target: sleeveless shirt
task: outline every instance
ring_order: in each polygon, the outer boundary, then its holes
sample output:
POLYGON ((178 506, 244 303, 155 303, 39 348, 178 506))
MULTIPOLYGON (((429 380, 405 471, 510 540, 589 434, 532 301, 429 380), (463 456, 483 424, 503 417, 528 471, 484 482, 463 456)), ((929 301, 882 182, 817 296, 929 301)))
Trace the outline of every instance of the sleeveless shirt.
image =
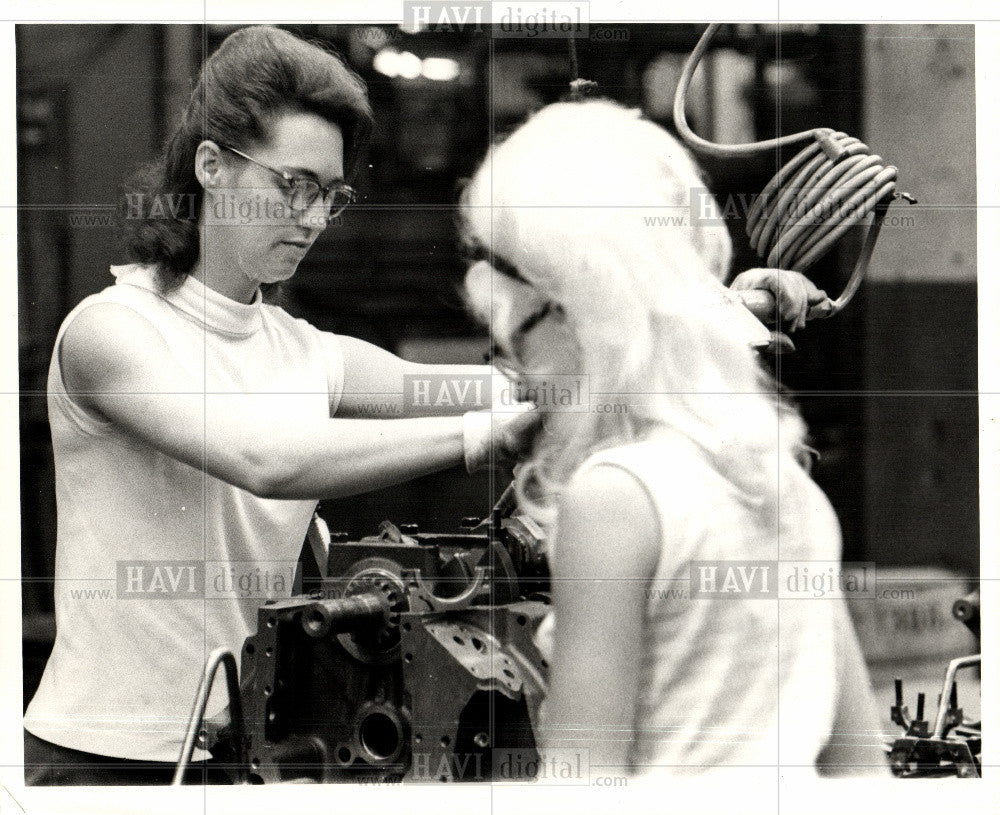
MULTIPOLYGON (((58 333, 48 378, 48 405, 56 471, 57 535, 55 578, 56 639, 39 687, 25 715, 25 729, 55 744, 102 755, 132 759, 176 761, 207 654, 222 645, 239 655, 244 640, 256 627, 256 610, 266 599, 291 596, 294 568, 317 501, 263 499, 163 454, 84 407, 64 387, 58 352, 66 328, 80 312, 97 303, 114 303, 139 313, 159 332, 176 361, 202 386, 192 396, 207 411, 225 411, 227 399, 248 397, 277 422, 329 417, 336 410, 343 388, 343 358, 337 337, 256 298, 250 305, 233 301, 188 276, 179 288, 162 294, 152 266, 111 267, 117 284, 84 300, 68 315, 58 333)), ((226 705, 224 676, 220 669, 206 713, 211 716, 226 705)))
MULTIPOLYGON (((660 526, 659 560, 646 592, 638 700, 632 725, 629 762, 638 776, 697 773, 732 766, 813 765, 831 732, 837 695, 834 625, 837 599, 790 595, 777 582, 797 564, 823 570, 840 562, 840 528, 827 498, 791 456, 784 455, 778 468, 778 500, 768 507, 743 500, 702 449, 678 433, 666 432, 650 439, 598 452, 583 462, 582 470, 606 463, 630 473, 648 494, 660 526), (760 568, 769 567, 766 584, 760 568)), ((541 631, 543 642, 558 634, 558 620, 551 620, 541 631)))

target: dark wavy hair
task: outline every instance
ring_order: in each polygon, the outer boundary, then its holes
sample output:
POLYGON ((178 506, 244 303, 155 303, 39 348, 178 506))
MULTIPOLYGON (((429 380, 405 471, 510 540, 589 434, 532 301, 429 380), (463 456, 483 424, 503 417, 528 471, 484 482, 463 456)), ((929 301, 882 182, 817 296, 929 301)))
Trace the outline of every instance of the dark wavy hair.
POLYGON ((346 177, 353 178, 362 152, 371 135, 373 120, 365 84, 339 56, 283 30, 266 26, 252 26, 233 32, 203 65, 198 82, 161 158, 140 169, 125 188, 123 227, 125 250, 130 261, 157 265, 160 282, 165 290, 180 284, 193 267, 199 255, 198 217, 202 209, 203 191, 194 171, 196 149, 204 139, 243 149, 267 142, 273 117, 287 111, 302 111, 316 114, 342 128, 346 177))

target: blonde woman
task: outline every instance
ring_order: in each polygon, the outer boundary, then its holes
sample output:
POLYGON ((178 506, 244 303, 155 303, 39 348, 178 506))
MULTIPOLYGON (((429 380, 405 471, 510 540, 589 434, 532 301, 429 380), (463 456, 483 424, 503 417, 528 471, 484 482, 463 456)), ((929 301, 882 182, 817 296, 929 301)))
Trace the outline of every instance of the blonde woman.
MULTIPOLYGON (((701 772, 724 767, 806 766, 811 771, 884 772, 868 678, 842 600, 775 599, 773 573, 739 595, 690 580, 701 566, 760 579, 752 566, 803 561, 827 568, 840 557, 840 530, 830 504, 800 463, 805 427, 795 411, 782 406, 750 347, 748 328, 722 286, 731 255, 727 232, 715 221, 650 227, 649 215, 689 215, 691 190, 703 186, 695 165, 675 139, 637 113, 603 100, 552 104, 491 150, 464 193, 463 214, 466 238, 485 257, 469 269, 465 286, 472 308, 490 325, 502 363, 535 392, 579 378, 591 395, 588 405, 546 407, 545 427, 519 477, 519 502, 552 529, 554 631, 549 690, 541 723, 542 747, 589 751, 591 765, 626 768, 635 775, 701 772)), ((768 284, 786 296, 782 311, 796 321, 823 294, 793 273, 772 272, 768 284)))

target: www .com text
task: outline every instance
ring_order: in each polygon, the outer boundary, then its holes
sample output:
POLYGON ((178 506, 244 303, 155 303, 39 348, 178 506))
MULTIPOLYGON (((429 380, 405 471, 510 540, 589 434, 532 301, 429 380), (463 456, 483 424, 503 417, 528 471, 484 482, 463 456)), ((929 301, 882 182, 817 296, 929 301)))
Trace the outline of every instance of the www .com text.
POLYGON ((113 214, 109 212, 86 212, 82 213, 72 213, 68 215, 68 220, 70 228, 102 228, 114 226, 115 222, 113 214))
MULTIPOLYGON (((895 601, 916 600, 916 591, 913 589, 891 588, 878 589, 873 598, 877 600, 895 601)), ((667 600, 686 600, 691 598, 687 589, 681 588, 670 588, 668 589, 647 589, 645 593, 646 599, 667 600)))
POLYGON ((685 215, 678 215, 674 216, 644 216, 643 220, 646 227, 678 227, 686 225, 687 219, 685 215))
POLYGON ((397 417, 403 415, 402 407, 399 403, 387 402, 381 403, 368 403, 357 406, 356 411, 360 416, 375 417, 397 417))

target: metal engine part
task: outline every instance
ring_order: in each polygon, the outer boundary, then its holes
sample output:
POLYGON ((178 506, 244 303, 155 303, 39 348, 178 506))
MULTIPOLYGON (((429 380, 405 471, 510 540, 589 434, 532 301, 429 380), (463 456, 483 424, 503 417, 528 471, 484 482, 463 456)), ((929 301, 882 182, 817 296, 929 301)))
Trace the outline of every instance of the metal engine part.
MULTIPOLYGON (((959 706, 957 675, 960 670, 981 666, 981 654, 976 654, 952 660, 947 667, 935 718, 931 721, 924 718, 925 698, 923 693, 918 694, 914 719, 910 718, 908 709, 903 702, 903 682, 898 677, 895 681, 895 703, 890 710, 892 721, 905 730, 903 736, 895 740, 888 748, 890 767, 896 777, 931 777, 954 776, 962 778, 980 778, 982 773, 982 721, 967 721, 964 712, 959 706)), ((968 626, 978 638, 980 631, 980 596, 977 590, 955 602, 952 614, 968 626)))
POLYGON ((538 757, 531 722, 545 693, 547 665, 533 642, 533 633, 547 612, 548 577, 542 532, 529 519, 494 517, 486 524, 463 523, 467 531, 455 534, 418 533, 415 528, 384 523, 378 534, 352 542, 333 535, 324 577, 303 583, 309 593, 265 604, 259 609, 257 632, 246 639, 241 653, 240 698, 243 715, 243 744, 234 742, 239 728, 228 726, 204 738, 216 759, 233 767, 234 781, 247 772, 250 783, 313 782, 473 781, 493 779, 495 750, 522 750, 527 761, 538 757))

